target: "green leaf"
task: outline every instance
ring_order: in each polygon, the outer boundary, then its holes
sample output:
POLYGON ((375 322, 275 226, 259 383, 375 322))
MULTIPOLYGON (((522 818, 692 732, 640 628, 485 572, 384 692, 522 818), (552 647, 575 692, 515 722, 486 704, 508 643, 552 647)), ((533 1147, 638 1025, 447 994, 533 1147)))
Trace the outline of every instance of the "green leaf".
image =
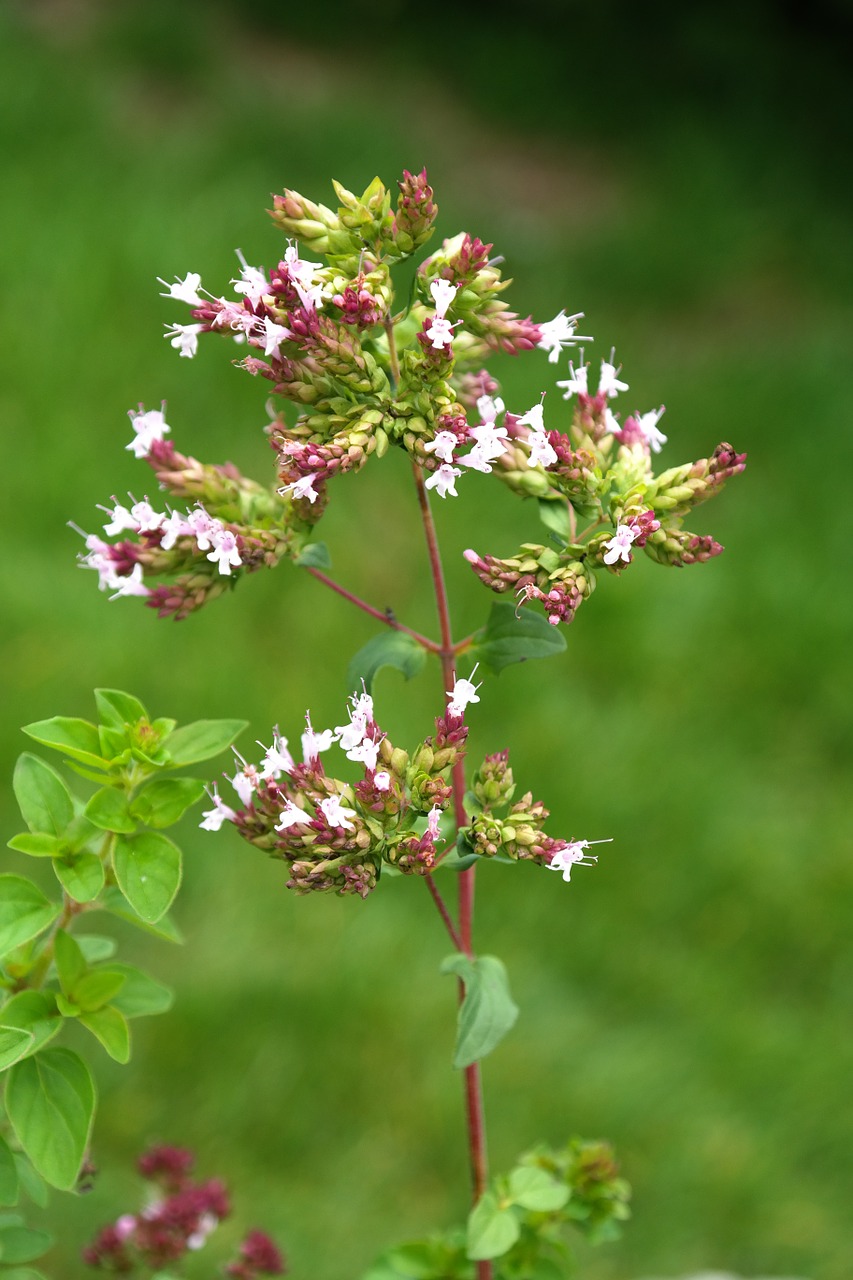
POLYGON ((118 886, 129 903, 143 920, 153 924, 165 914, 174 899, 181 881, 181 852, 175 844, 163 836, 152 832, 143 832, 133 836, 118 836, 115 843, 113 862, 118 886))
POLYGON ((90 934, 81 934, 77 933, 74 936, 88 964, 93 965, 110 958, 117 951, 117 942, 112 938, 107 936, 90 934))
MULTIPOLYGON (((22 1153, 16 1152, 14 1157, 21 1188, 36 1205, 42 1208, 47 1206, 49 1195, 46 1183, 34 1168, 29 1158, 22 1153)), ((8 1280, 8 1276, 3 1279, 8 1280)))
POLYGON ((54 860, 53 870, 69 896, 76 902, 87 903, 96 899, 105 883, 105 870, 100 858, 94 854, 85 852, 68 859, 58 858, 54 860))
POLYGON ((0 1205, 9 1206, 17 1204, 19 1196, 19 1181, 17 1169, 12 1151, 4 1137, 0 1134, 0 1205))
POLYGON ((125 834, 132 833, 136 828, 136 823, 129 813, 127 796, 124 792, 114 787, 107 786, 96 792, 85 806, 85 815, 98 829, 125 834))
POLYGON ((534 1166, 518 1166, 510 1173, 508 1181, 509 1195, 514 1203, 525 1209, 538 1212, 551 1212, 562 1208, 569 1200, 570 1190, 566 1184, 557 1180, 544 1169, 534 1166))
POLYGON ((54 997, 46 993, 33 991, 22 991, 7 1001, 0 1010, 0 1022, 3 1026, 22 1029, 32 1034, 34 1039, 28 1050, 28 1056, 42 1049, 58 1032, 62 1025, 62 1018, 58 1015, 54 997))
POLYGON ((49 901, 37 886, 25 878, 10 874, 1 874, 0 879, 0 956, 5 955, 16 947, 36 936, 48 927, 58 915, 61 909, 60 905, 49 901))
POLYGON ((137 822, 142 822, 156 828, 165 828, 177 822, 185 812, 201 798, 204 793, 204 783, 200 780, 189 778, 178 779, 156 779, 147 785, 133 801, 130 807, 130 813, 137 822))
POLYGON ((33 723, 24 727, 23 732, 42 744, 53 748, 83 764, 107 769, 109 763, 100 755, 100 742, 97 727, 80 719, 68 717, 55 717, 50 719, 33 723))
POLYGON ((332 564, 331 557, 327 545, 323 542, 316 542, 305 545, 294 561, 297 566, 322 570, 331 568, 332 564))
POLYGON ((169 736, 167 749, 173 767, 180 767, 204 761, 215 756, 227 748, 248 725, 247 721, 222 719, 223 720, 200 720, 177 729, 169 736))
POLYGON ((133 725, 143 719, 148 720, 148 714, 144 706, 137 698, 120 690, 106 689, 95 689, 95 701, 101 723, 108 727, 121 729, 126 725, 133 725))
POLYGON ((33 1050, 34 1042, 34 1035, 29 1031, 2 1025, 2 1011, 0 1011, 0 1072, 5 1070, 33 1050))
POLYGON ((572 532, 568 506, 565 499, 556 500, 552 499, 538 499, 538 506, 539 516, 543 524, 556 534, 564 544, 571 540, 572 532))
POLYGON ((472 1260, 486 1260, 502 1256, 516 1243, 520 1234, 520 1226, 517 1216, 510 1207, 501 1207, 495 1195, 487 1190, 469 1215, 467 1227, 467 1257, 472 1260))
POLYGON ((131 746, 128 731, 124 728, 111 728, 100 724, 98 729, 100 751, 104 758, 110 761, 113 766, 128 763, 131 755, 131 746))
POLYGON ((174 999, 172 990, 133 966, 117 964, 110 967, 115 971, 122 973, 125 978, 124 984, 112 1003, 127 1018, 155 1015, 165 1012, 171 1007, 174 999))
POLYGON ((107 1006, 81 1015, 79 1020, 99 1041, 110 1057, 122 1064, 128 1063, 130 1056, 130 1031, 125 1016, 114 1006, 107 1006))
POLYGON ((359 689, 363 680, 366 691, 370 694, 376 674, 384 667, 392 667, 402 672, 407 681, 422 670, 426 660, 426 652, 421 645, 405 632, 387 631, 372 638, 351 660, 346 677, 348 689, 354 691, 359 689))
POLYGON ((124 985, 125 975, 112 966, 107 969, 89 970, 77 983, 73 992, 73 998, 83 1011, 88 1014, 96 1012, 109 1004, 124 985))
POLYGON ((23 753, 16 763, 13 778, 13 788, 22 814, 31 831, 47 833, 51 835, 60 835, 74 816, 73 800, 68 788, 59 774, 40 758, 29 753, 23 753))
POLYGON ((462 979, 465 989, 465 996, 459 1011, 454 1066, 460 1070, 483 1058, 497 1046, 514 1024, 518 1015, 518 1009, 510 995, 505 967, 497 957, 481 956, 473 960, 461 953, 456 953, 442 962, 441 971, 455 973, 462 979))
POLYGON ((13 849, 35 857, 54 857, 61 853, 63 848, 63 841, 56 836, 40 832, 27 832, 15 836, 7 842, 9 847, 13 849))
POLYGON ((169 916, 163 916, 155 924, 142 920, 128 904, 119 889, 115 887, 107 887, 98 900, 98 906, 115 916, 152 935, 163 940, 182 945, 184 941, 183 935, 169 916))
POLYGON ((11 1068, 6 1091, 7 1113, 19 1142, 37 1170, 50 1184, 62 1190, 70 1190, 74 1187, 85 1153, 95 1108, 95 1090, 87 1066, 78 1055, 65 1048, 51 1048, 24 1060, 11 1068))
POLYGON ((534 658, 548 657, 564 651, 566 647, 565 635, 558 627, 551 626, 543 616, 528 609, 517 611, 512 604, 499 602, 492 605, 488 621, 485 627, 476 633, 474 646, 468 653, 496 674, 511 664, 534 658))
POLYGON ((75 999, 75 989, 86 973, 88 967, 82 951, 75 939, 63 929, 58 929, 54 941, 54 961, 61 988, 65 996, 71 999, 75 999))
MULTIPOLYGON (((53 1237, 46 1232, 20 1224, 0 1225, 0 1256, 4 1265, 30 1262, 42 1256, 53 1245, 53 1237)), ((11 1280, 16 1275, 35 1275, 32 1271, 7 1273, 4 1268, 4 1280, 11 1280)))

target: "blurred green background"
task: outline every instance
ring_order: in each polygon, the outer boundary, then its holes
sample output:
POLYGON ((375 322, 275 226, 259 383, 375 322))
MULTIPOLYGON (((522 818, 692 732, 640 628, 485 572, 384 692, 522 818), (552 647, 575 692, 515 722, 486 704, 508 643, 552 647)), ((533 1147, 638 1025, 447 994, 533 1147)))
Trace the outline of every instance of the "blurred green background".
MULTIPOLYGON (((529 868, 485 867, 478 886, 479 947, 505 957, 523 1018, 485 1068, 492 1161, 499 1170, 537 1138, 611 1137, 635 1190, 635 1216, 621 1244, 580 1255, 588 1280, 679 1274, 705 1267, 833 1280, 848 1277, 853 1173, 850 779, 850 462, 850 170, 841 146, 850 104, 839 62, 852 20, 849 4, 649 6, 546 4, 414 8, 389 1, 294 11, 282 4, 32 1, 0 6, 0 82, 3 501, 3 830, 18 829, 8 781, 25 722, 56 714, 89 715, 94 685, 130 688, 157 714, 246 716, 248 745, 276 723, 296 737, 307 702, 318 726, 340 722, 347 660, 376 628, 287 564, 177 626, 127 599, 109 603, 74 563, 81 544, 66 520, 94 530, 110 494, 153 492, 147 470, 126 452, 128 407, 165 401, 178 448, 270 477, 262 387, 235 369, 215 343, 182 361, 159 336, 181 308, 158 297, 156 279, 197 270, 212 289, 225 289, 239 245, 250 262, 271 264, 283 245, 263 211, 284 184, 330 202, 332 175, 354 188, 428 164, 446 236, 467 228, 506 254, 515 309, 540 319, 583 308, 601 356, 614 344, 638 408, 667 403, 665 466, 705 455, 723 438, 750 452, 749 470, 691 522, 728 546, 722 559, 678 573, 640 561, 581 612, 562 659, 514 668, 486 686, 471 719, 473 757, 510 744, 517 778, 550 804, 554 834, 615 837, 596 870, 578 871, 571 886, 529 868)), ((177 987, 176 1011, 137 1026, 132 1067, 97 1060, 101 1104, 93 1150, 102 1175, 90 1196, 52 1200, 60 1235, 50 1274, 80 1275, 79 1245, 136 1199, 132 1160, 153 1139, 196 1147, 202 1172, 230 1180, 237 1210, 223 1237, 260 1224, 281 1240, 297 1277, 353 1280, 384 1245, 460 1219, 467 1193, 459 1082, 450 1070, 454 990, 436 971, 448 948, 422 885, 394 880, 365 903, 288 895, 281 870, 227 832, 207 836, 188 824, 179 921, 189 941, 182 950, 129 935, 125 952, 177 987)), ((397 456, 340 485, 322 529, 339 579, 424 631, 435 627, 406 466, 397 456)), ((540 533, 534 511, 475 475, 438 513, 459 635, 480 624, 491 601, 459 556, 465 545, 499 554, 540 533)), ((376 709, 392 736, 413 743, 435 713, 437 671, 406 685, 390 672, 378 680, 376 709)), ((494 364, 510 406, 527 408, 555 378, 543 352, 494 364)))

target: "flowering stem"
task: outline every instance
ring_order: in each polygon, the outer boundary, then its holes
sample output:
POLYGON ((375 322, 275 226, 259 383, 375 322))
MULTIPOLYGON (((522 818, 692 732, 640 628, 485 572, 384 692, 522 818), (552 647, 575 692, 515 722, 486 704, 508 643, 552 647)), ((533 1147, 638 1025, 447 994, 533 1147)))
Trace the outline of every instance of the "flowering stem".
POLYGON ((444 924, 454 946, 461 953, 464 949, 461 939, 455 927, 446 904, 435 883, 433 874, 429 873, 424 878, 428 889, 435 903, 444 924))
POLYGON ((400 379, 400 370, 394 334, 394 326, 393 319, 389 316, 383 323, 388 343, 390 368, 393 381, 395 388, 399 385, 400 379))
POLYGON ((426 650, 433 653, 439 653, 441 646, 435 642, 399 622, 390 612, 384 612, 372 606, 355 595, 320 571, 312 567, 307 567, 307 571, 316 579, 371 616, 396 630, 406 632, 422 647, 426 650))
MULTIPOLYGON (((421 467, 413 462, 413 471, 425 534, 441 633, 441 647, 438 653, 441 663, 446 699, 456 679, 455 655, 450 622, 448 600, 434 523, 421 467)), ((486 1189, 488 1173, 482 1087, 479 1063, 474 1063, 464 1070, 467 1126, 472 1185, 472 1202, 476 1205, 486 1189)), ((475 866, 459 874, 459 913, 458 936, 461 950, 469 957, 473 956, 472 936, 475 866)), ((464 803, 465 785, 463 760, 459 759, 453 766, 452 777, 454 812, 457 830, 467 824, 464 803)), ((477 1262, 477 1280, 491 1280, 493 1269, 490 1261, 477 1262)), ((460 1003, 464 998, 464 986, 460 979, 458 990, 460 1003)))

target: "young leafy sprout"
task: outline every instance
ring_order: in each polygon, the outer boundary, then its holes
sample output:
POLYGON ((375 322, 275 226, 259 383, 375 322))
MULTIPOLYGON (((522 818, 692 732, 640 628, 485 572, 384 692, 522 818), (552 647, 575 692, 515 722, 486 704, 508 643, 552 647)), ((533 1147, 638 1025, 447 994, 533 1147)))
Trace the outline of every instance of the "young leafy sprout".
POLYGON ((523 498, 534 498, 549 532, 547 543, 527 542, 510 554, 465 553, 476 575, 495 592, 514 594, 519 607, 540 604, 550 624, 570 623, 602 573, 619 574, 641 549, 656 562, 679 567, 716 556, 723 549, 713 538, 684 530, 684 517, 744 467, 745 456, 723 443, 709 457, 653 474, 652 459, 668 440, 658 426, 664 407, 621 415, 613 406, 630 389, 613 354, 601 360, 594 394, 582 346, 556 384, 572 409, 546 406, 545 390, 535 405, 508 412, 485 362, 496 355, 544 351, 552 367, 592 337, 577 334, 580 311, 537 323, 512 312, 502 297, 507 287, 490 246, 465 232, 445 241, 419 264, 410 300, 395 296, 394 268, 423 247, 434 233, 437 207, 425 172, 403 174, 396 203, 378 178, 359 197, 336 183, 336 211, 289 190, 275 197, 272 219, 289 239, 272 269, 248 264, 241 253, 229 295, 208 291, 195 271, 161 284, 163 298, 189 309, 189 322, 167 325, 167 337, 183 357, 195 357, 209 341, 226 336, 244 347, 236 366, 272 385, 274 407, 268 431, 277 456, 277 477, 266 485, 249 480, 234 467, 205 464, 176 450, 162 409, 131 411, 131 453, 149 463, 168 498, 165 509, 139 519, 140 503, 110 508, 104 537, 88 534, 81 565, 94 570, 111 599, 138 595, 161 616, 184 618, 247 573, 301 556, 328 503, 331 481, 398 446, 426 472, 425 487, 442 499, 461 496, 474 471, 499 481, 523 498))

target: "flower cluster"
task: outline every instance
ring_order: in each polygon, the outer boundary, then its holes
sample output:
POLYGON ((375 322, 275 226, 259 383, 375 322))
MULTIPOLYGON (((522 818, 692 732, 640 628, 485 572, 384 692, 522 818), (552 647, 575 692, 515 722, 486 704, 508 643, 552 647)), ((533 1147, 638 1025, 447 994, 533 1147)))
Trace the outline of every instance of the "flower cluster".
POLYGON ((376 885, 384 863, 410 874, 429 874, 442 854, 440 819, 452 796, 448 776, 454 764, 463 756, 467 732, 463 717, 467 705, 480 701, 472 680, 459 678, 449 692, 446 713, 435 721, 435 733, 410 754, 392 744, 375 719, 373 698, 364 691, 351 695, 347 723, 317 731, 306 714, 306 728, 301 738, 302 762, 295 762, 286 739, 276 728, 259 764, 248 763, 237 754, 237 771, 228 780, 240 804, 233 808, 212 788, 212 807, 203 815, 202 829, 217 830, 227 821, 249 842, 288 863, 290 875, 286 885, 300 894, 315 891, 366 896, 376 885), (351 783, 328 774, 322 758, 335 744, 349 760, 363 767, 362 777, 351 783))

